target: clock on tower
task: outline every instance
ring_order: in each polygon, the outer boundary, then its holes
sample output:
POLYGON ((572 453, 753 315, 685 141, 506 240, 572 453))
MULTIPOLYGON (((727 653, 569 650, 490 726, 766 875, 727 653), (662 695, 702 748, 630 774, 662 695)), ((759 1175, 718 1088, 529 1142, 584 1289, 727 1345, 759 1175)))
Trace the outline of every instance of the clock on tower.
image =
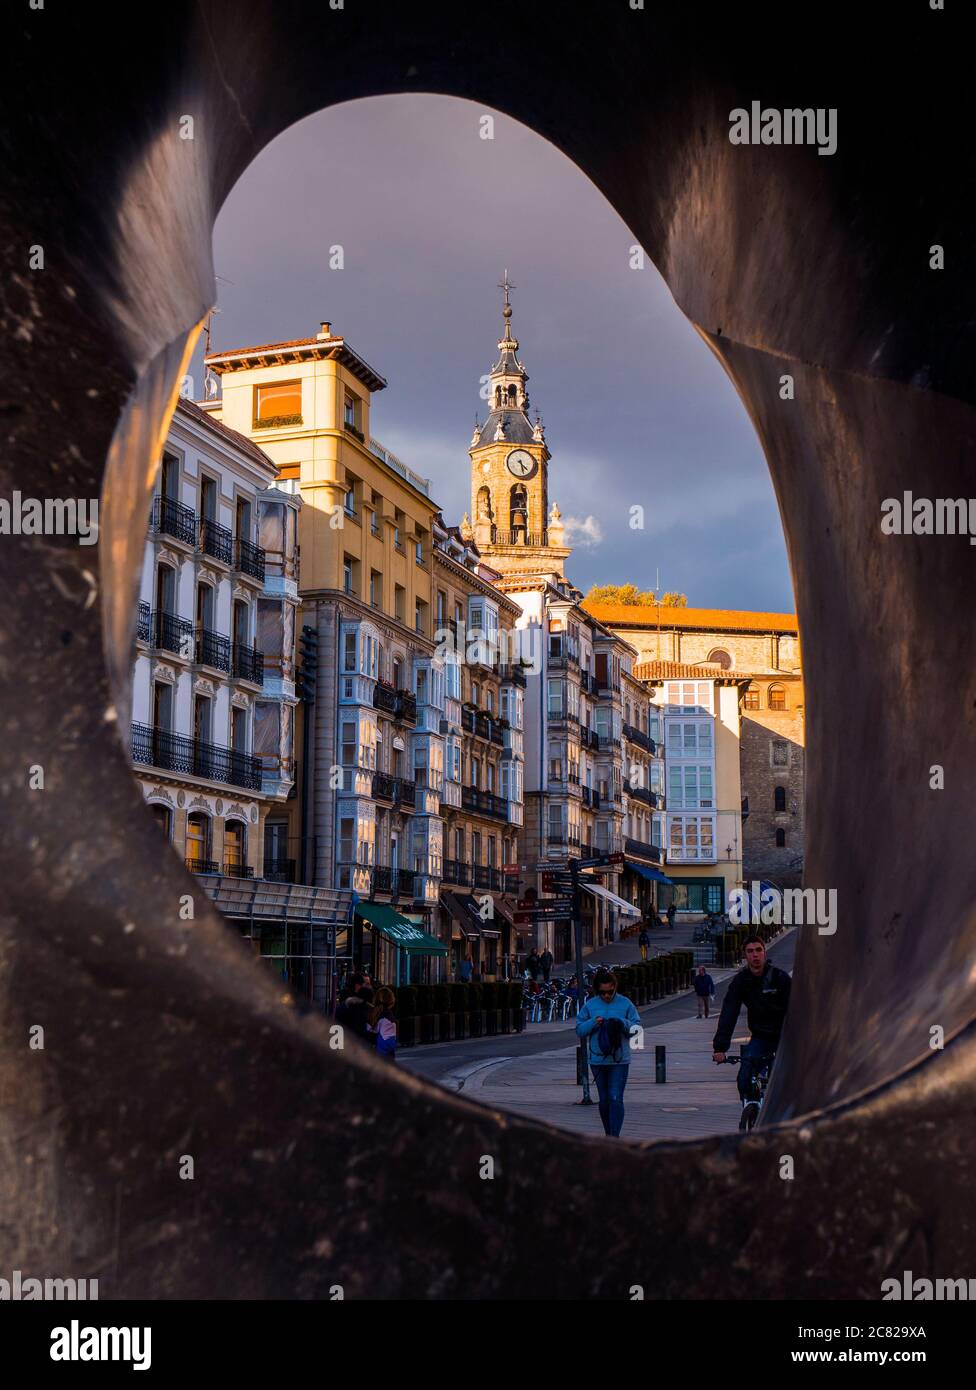
POLYGON ((506 272, 500 287, 504 292, 504 333, 497 345, 499 355, 487 378, 485 390, 490 411, 484 424, 477 421, 469 450, 471 461, 471 514, 467 530, 491 566, 506 574, 563 574, 563 563, 571 552, 563 545, 564 533, 557 507, 550 508, 548 493, 548 467, 550 456, 541 419, 537 414, 534 424, 529 418, 528 375, 518 356, 519 342, 512 334, 510 293, 513 287, 506 272))

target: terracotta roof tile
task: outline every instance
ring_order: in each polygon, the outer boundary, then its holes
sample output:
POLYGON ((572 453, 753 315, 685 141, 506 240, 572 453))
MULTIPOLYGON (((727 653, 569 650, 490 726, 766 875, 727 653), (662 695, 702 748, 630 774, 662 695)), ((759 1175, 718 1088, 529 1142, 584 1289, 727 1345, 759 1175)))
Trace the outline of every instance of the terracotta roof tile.
POLYGON ((633 673, 637 680, 650 680, 684 678, 713 679, 731 677, 733 673, 725 670, 716 663, 702 664, 692 664, 661 660, 650 660, 634 664, 633 673))
POLYGON ((727 630, 732 631, 780 632, 797 633, 799 628, 795 614, 740 610, 720 610, 700 608, 591 602, 585 599, 582 607, 600 622, 614 627, 659 628, 663 630, 696 628, 711 631, 727 630))

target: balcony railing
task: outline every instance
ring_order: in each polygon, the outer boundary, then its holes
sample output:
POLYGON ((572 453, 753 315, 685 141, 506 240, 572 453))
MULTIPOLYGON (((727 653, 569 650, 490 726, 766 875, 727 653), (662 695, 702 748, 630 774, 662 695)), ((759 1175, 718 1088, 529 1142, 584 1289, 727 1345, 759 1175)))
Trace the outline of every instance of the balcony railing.
MULTIPOLYGON (((193 633, 193 626, 190 621, 169 613, 157 611, 149 614, 148 633, 146 639, 153 648, 176 654, 191 660, 194 654, 193 633)), ((140 625, 143 619, 140 612, 140 625)))
POLYGON ((196 544, 197 520, 194 510, 171 498, 157 495, 153 500, 151 516, 151 528, 158 533, 167 535, 192 546, 196 544))
POLYGON ((195 640, 195 662, 228 673, 232 670, 232 644, 229 638, 205 628, 196 629, 195 640))
POLYGON ((248 754, 141 724, 132 724, 132 758, 135 763, 177 773, 195 776, 250 790, 260 790, 262 779, 260 760, 248 754))
POLYGON ((531 532, 518 528, 514 530, 495 530, 494 543, 498 545, 509 545, 543 547, 548 545, 548 534, 546 530, 539 532, 531 532))
POLYGON ((631 838, 624 838, 624 853, 637 858, 643 858, 660 864, 662 855, 659 847, 631 838))
POLYGON ((565 669, 569 666, 578 667, 579 663, 578 652, 572 649, 568 650, 560 648, 550 648, 548 664, 551 670, 565 669))
POLYGON ((192 872, 199 874, 218 874, 220 871, 220 866, 217 861, 200 858, 186 858, 185 863, 187 868, 192 872))
POLYGON ((262 685, 264 680, 264 662, 263 653, 255 647, 251 647, 235 642, 232 649, 232 674, 238 678, 262 685))
POLYGON ((656 753, 657 746, 654 740, 634 726, 624 722, 622 727, 624 737, 637 746, 652 754, 656 753))
POLYGON ((284 858, 270 859, 265 858, 262 875, 266 880, 274 882, 291 883, 296 883, 296 860, 284 858))
POLYGON ((373 892, 389 893, 394 896, 399 895, 402 871, 398 868, 382 865, 376 865, 373 871, 373 892))
POLYGON ((138 606, 137 629, 137 640, 149 643, 152 629, 151 620, 151 615, 150 604, 141 601, 138 606))
POLYGON ((231 877, 244 878, 254 878, 254 872, 251 866, 235 860, 224 862, 223 869, 224 874, 231 877))
POLYGON ((593 680, 589 673, 585 670, 580 670, 580 687, 583 692, 589 692, 593 687, 593 680))
POLYGON ((646 788, 632 784, 629 779, 625 779, 623 784, 625 793, 630 797, 641 801, 655 809, 659 804, 657 795, 646 788))
POLYGON ((373 691, 373 707, 392 714, 396 713, 398 705, 398 696, 396 691, 391 687, 380 684, 376 684, 373 691))
POLYGON ((238 539, 236 543, 236 569, 241 573, 246 574, 263 582, 265 578, 266 564, 266 551, 261 547, 242 539, 238 539))
POLYGON ((417 715, 417 703, 415 695, 405 691, 397 691, 398 699, 396 713, 397 718, 406 722, 416 723, 417 715))
POLYGON ((525 688, 527 683, 526 670, 520 665, 510 665, 506 663, 499 663, 496 667, 496 671, 503 683, 510 683, 525 688))
POLYGON ((508 821, 508 804, 506 800, 489 791, 484 791, 470 787, 462 787, 462 808, 508 821))
POLYGON ((233 562, 234 548, 234 538, 231 530, 208 518, 203 518, 199 524, 199 546, 204 553, 217 560, 230 566, 233 562))
POLYGON ((474 879, 473 866, 463 861, 453 860, 444 860, 443 882, 460 886, 473 886, 474 879))

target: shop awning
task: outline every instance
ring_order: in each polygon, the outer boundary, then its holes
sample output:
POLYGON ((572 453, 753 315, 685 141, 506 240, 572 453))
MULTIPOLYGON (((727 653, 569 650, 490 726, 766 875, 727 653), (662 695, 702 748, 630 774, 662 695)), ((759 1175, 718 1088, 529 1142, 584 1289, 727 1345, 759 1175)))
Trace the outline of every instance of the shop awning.
POLYGON ((588 882, 581 876, 579 885, 588 892, 605 900, 622 913, 638 918, 642 916, 641 910, 601 885, 588 882))
POLYGON ((480 902, 472 894, 460 894, 442 891, 441 900, 452 919, 467 939, 485 938, 492 939, 500 938, 501 933, 495 918, 483 919, 480 912, 480 902))
POLYGON ((625 868, 636 872, 649 880, 671 885, 673 881, 659 870, 649 866, 630 860, 625 860, 625 868))
POLYGON ((355 915, 370 923, 375 929, 401 949, 411 954, 431 956, 448 956, 448 948, 438 940, 423 932, 394 908, 385 904, 358 902, 355 906, 355 915))

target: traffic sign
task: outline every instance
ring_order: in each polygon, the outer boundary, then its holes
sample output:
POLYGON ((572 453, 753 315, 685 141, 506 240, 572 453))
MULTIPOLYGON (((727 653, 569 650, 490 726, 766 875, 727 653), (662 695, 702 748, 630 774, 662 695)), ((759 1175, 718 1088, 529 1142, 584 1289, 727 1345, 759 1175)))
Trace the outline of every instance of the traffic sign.
POLYGON ((547 873, 542 875, 542 891, 552 893, 563 891, 571 891, 573 887, 572 875, 547 873))
POLYGON ((517 899, 516 910, 520 912, 550 912, 554 910, 572 910, 573 902, 572 898, 566 897, 557 897, 548 899, 517 899))
POLYGON ((546 921, 569 922, 573 920, 572 910, 560 910, 546 913, 514 913, 513 920, 516 925, 534 925, 546 921))

